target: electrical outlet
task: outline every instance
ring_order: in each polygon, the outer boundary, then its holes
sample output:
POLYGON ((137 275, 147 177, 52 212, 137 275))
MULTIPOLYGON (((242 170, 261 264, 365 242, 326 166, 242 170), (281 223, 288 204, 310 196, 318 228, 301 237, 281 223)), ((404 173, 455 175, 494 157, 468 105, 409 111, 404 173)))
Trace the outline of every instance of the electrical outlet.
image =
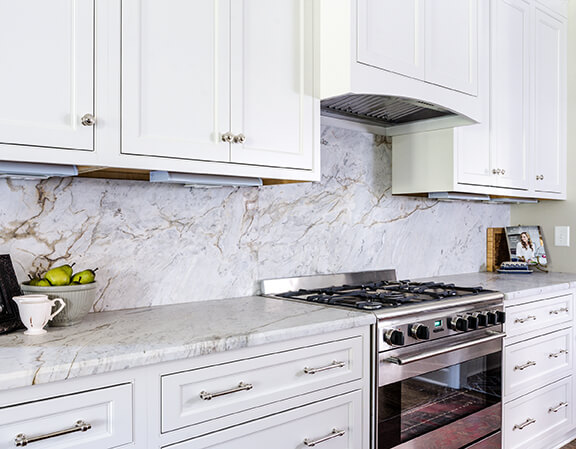
POLYGON ((570 226, 555 226, 555 246, 560 247, 570 247, 570 226))

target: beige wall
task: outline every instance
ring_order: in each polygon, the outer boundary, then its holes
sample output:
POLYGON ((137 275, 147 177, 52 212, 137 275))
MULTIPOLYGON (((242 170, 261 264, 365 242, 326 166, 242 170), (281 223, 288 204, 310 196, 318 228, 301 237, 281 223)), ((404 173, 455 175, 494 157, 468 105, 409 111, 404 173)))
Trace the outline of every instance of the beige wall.
POLYGON ((512 206, 511 219, 512 224, 538 224, 542 226, 548 252, 551 268, 555 271, 571 272, 576 273, 576 176, 573 175, 576 171, 576 0, 569 0, 570 6, 568 28, 568 163, 567 191, 568 201, 544 201, 537 205, 512 206), (570 225, 570 247, 554 247, 554 226, 570 225))

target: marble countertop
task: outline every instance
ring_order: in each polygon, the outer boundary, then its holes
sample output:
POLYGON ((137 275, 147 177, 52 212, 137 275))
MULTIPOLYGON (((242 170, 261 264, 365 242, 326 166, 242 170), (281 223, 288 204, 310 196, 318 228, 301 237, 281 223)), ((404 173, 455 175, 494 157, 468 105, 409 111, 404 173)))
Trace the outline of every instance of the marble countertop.
POLYGON ((449 283, 453 283, 463 286, 481 286, 487 289, 499 291, 505 294, 505 300, 528 296, 552 293, 558 291, 576 287, 576 274, 566 273, 545 273, 536 271, 531 274, 511 274, 491 273, 487 272, 442 276, 420 279, 417 281, 432 281, 449 283))
POLYGON ((48 333, 40 336, 27 336, 20 331, 0 336, 0 390, 22 387, 170 361, 201 356, 217 352, 227 351, 372 324, 376 321, 373 314, 261 297, 237 298, 89 314, 81 324, 66 328, 48 328, 48 333))

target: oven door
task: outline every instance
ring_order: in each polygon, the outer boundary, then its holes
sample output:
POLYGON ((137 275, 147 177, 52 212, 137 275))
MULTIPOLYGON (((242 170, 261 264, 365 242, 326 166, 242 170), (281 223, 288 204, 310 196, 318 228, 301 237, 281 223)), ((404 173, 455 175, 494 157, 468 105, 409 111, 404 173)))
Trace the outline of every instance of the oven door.
POLYGON ((378 449, 456 449, 473 446, 488 437, 499 445, 489 445, 492 449, 500 447, 499 431, 501 426, 501 357, 503 332, 475 331, 442 341, 438 340, 424 344, 382 352, 379 356, 378 417, 378 449))

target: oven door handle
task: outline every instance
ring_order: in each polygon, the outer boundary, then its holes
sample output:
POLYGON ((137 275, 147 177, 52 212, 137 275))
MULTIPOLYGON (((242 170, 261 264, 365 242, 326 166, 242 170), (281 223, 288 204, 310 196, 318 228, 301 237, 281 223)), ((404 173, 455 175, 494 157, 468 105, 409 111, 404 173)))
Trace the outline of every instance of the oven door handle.
POLYGON ((381 360, 384 362, 400 365, 405 365, 440 355, 445 354, 470 347, 486 343, 492 341, 504 338, 507 335, 504 333, 496 333, 492 335, 471 341, 461 343, 441 348, 427 352, 414 354, 415 355, 409 355, 405 357, 391 357, 381 360))

